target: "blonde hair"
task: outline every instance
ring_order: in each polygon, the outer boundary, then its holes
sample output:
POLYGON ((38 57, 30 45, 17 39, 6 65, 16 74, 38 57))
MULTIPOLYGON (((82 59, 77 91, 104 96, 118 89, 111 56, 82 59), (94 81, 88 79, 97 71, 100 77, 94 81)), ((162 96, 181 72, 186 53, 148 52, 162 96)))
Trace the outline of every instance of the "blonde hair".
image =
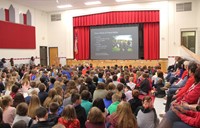
POLYGON ((89 115, 88 113, 88 118, 89 122, 94 123, 104 123, 105 121, 105 117, 103 115, 102 111, 100 109, 96 107, 92 107, 90 110, 89 115))
POLYGON ((118 104, 117 110, 115 114, 115 116, 117 119, 117 128, 137 128, 137 123, 135 117, 132 112, 130 104, 127 102, 122 101, 119 105, 118 104))
POLYGON ((37 95, 32 95, 31 98, 28 108, 28 116, 29 116, 34 119, 36 115, 35 111, 37 111, 35 110, 41 106, 40 101, 37 95))
POLYGON ((67 120, 69 121, 70 119, 72 121, 77 118, 76 112, 74 107, 71 105, 67 105, 64 109, 62 113, 62 117, 67 120))
MULTIPOLYGON (((59 106, 61 106, 63 102, 63 98, 59 95, 55 95, 51 103, 54 102, 58 103, 59 106)), ((50 103, 49 104, 50 106, 50 103)))
POLYGON ((45 100, 43 104, 43 105, 45 108, 49 108, 50 103, 54 100, 53 99, 57 94, 56 90, 55 89, 51 89, 48 93, 48 96, 45 100))

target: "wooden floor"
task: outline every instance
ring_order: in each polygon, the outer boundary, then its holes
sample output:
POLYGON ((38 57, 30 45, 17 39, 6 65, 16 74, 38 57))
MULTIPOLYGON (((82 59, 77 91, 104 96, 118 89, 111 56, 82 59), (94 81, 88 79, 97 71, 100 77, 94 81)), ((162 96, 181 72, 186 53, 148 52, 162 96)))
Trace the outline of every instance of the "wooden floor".
POLYGON ((67 65, 73 66, 71 65, 87 64, 87 63, 90 64, 90 63, 93 64, 94 67, 98 66, 102 67, 103 66, 113 66, 117 64, 119 66, 130 66, 128 65, 137 66, 145 66, 143 65, 150 66, 154 66, 158 65, 159 62, 161 64, 161 68, 163 72, 166 72, 167 71, 168 61, 167 59, 162 59, 164 60, 66 60, 67 65))

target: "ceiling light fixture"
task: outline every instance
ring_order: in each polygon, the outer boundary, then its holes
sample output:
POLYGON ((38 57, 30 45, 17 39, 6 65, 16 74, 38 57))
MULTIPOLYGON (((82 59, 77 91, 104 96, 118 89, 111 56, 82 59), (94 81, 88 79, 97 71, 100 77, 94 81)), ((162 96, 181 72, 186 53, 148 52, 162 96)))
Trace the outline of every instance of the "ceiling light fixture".
POLYGON ((60 5, 56 7, 61 9, 64 8, 69 8, 73 6, 69 4, 66 5, 60 5))
POLYGON ((59 0, 56 0, 56 3, 59 3, 59 0))
POLYGON ((96 5, 101 4, 101 1, 92 1, 90 2, 86 2, 83 4, 88 5, 96 5))
POLYGON ((134 0, 116 0, 116 2, 127 2, 132 1, 134 0))

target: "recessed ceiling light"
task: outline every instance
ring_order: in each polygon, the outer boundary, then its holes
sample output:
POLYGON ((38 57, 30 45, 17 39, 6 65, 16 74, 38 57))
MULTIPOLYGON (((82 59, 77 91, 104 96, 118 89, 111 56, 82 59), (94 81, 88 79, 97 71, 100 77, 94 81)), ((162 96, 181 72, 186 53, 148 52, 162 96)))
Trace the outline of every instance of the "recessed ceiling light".
POLYGON ((92 1, 90 2, 86 2, 83 4, 88 5, 94 5, 101 4, 101 1, 92 1))
POLYGON ((125 2, 132 1, 134 0, 116 0, 116 2, 125 2))
POLYGON ((73 6, 69 4, 66 5, 60 5, 56 7, 58 8, 62 8, 60 9, 65 8, 69 8, 73 6))

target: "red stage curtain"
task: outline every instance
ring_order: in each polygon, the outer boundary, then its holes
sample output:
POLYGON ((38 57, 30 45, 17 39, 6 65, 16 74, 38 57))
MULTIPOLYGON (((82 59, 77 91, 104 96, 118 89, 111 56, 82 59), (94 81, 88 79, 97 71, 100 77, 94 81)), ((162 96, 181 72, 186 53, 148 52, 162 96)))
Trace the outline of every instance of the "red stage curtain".
POLYGON ((9 21, 9 9, 5 9, 5 21, 9 21))
POLYGON ((110 12, 95 14, 83 16, 74 17, 73 20, 73 25, 74 27, 83 26, 91 26, 102 25, 119 24, 139 23, 144 23, 159 22, 159 12, 158 10, 155 10, 151 11, 122 11, 110 12))
POLYGON ((159 23, 148 23, 144 24, 144 59, 147 60, 154 60, 159 59, 159 48, 160 50, 159 45, 159 23))
POLYGON ((74 54, 75 54, 75 58, 78 60, 85 60, 89 59, 90 46, 89 42, 90 44, 89 39, 89 27, 77 27, 79 28, 75 28, 74 31, 75 38, 74 41, 75 41, 74 44, 75 44, 74 46, 76 50, 74 54))
POLYGON ((158 10, 155 10, 151 11, 122 11, 110 12, 95 14, 88 15, 75 17, 73 18, 74 36, 74 44, 75 48, 74 52, 75 56, 75 59, 80 60, 86 60, 90 58, 89 39, 89 27, 92 26, 104 25, 125 24, 144 24, 145 29, 144 27, 145 34, 144 38, 145 41, 144 46, 146 51, 144 51, 145 57, 143 58, 148 59, 159 59, 159 12, 158 10), (152 27, 145 27, 147 26, 151 26, 151 22, 153 24, 152 27), (148 36, 147 35, 151 34, 153 37, 148 36), (151 33, 151 32, 155 33, 155 35, 151 33), (148 37, 149 38, 145 39, 147 36, 148 37))
POLYGON ((25 14, 23 14, 23 19, 25 26, 27 23, 27 15, 25 14))

